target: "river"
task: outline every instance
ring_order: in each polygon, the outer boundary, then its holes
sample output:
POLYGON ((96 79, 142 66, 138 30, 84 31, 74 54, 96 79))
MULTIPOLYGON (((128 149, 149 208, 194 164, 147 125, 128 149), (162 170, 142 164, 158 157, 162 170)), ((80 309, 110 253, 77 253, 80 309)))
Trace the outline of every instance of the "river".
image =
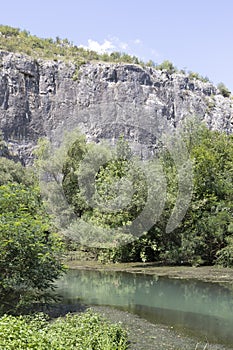
POLYGON ((155 275, 148 275, 122 272, 108 271, 80 270, 69 270, 67 274, 57 282, 57 292, 62 296, 63 302, 73 304, 80 302, 90 305, 105 305, 115 307, 138 315, 152 323, 169 325, 183 334, 196 337, 201 340, 231 346, 233 342, 233 289, 229 286, 217 283, 203 282, 196 280, 173 279, 165 277, 158 277, 155 275))

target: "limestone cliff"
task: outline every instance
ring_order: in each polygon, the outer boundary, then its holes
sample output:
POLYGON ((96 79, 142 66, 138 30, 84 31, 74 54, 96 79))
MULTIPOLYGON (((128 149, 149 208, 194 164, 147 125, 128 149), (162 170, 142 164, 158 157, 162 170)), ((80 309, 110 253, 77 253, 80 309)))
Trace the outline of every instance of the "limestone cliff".
POLYGON ((163 71, 131 64, 89 63, 81 66, 78 72, 74 64, 60 61, 53 61, 37 60, 25 55, 0 51, 0 125, 5 139, 9 144, 13 153, 17 153, 22 160, 29 162, 32 157, 32 150, 40 136, 46 136, 55 139, 60 136, 63 130, 78 127, 85 132, 90 139, 97 141, 101 138, 108 138, 113 139, 123 133, 137 145, 146 144, 148 149, 153 148, 157 137, 167 128, 177 127, 182 120, 190 115, 195 115, 206 121, 209 128, 222 130, 231 134, 233 126, 233 99, 223 97, 217 89, 211 83, 189 78, 188 74, 176 73, 170 74, 164 70, 163 71))

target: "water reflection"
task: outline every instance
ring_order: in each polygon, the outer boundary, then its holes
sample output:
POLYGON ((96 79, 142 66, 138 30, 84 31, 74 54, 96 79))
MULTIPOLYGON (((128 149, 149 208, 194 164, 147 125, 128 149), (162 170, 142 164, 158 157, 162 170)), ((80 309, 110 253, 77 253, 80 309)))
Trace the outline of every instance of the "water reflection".
POLYGON ((71 270, 64 278, 57 283, 59 292, 67 302, 75 302, 79 299, 88 304, 109 305, 119 307, 134 313, 138 314, 149 321, 168 324, 192 334, 208 340, 225 344, 233 344, 233 336, 232 332, 233 326, 233 291, 216 283, 215 284, 191 280, 183 280, 163 278, 158 278, 154 276, 116 272, 89 271, 71 270))

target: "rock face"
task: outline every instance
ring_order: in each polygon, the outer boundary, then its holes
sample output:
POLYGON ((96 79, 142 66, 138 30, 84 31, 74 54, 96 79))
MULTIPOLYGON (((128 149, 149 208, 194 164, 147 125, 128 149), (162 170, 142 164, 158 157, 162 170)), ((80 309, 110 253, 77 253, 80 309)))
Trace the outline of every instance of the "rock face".
POLYGON ((36 60, 24 55, 0 51, 0 127, 7 142, 12 152, 16 154, 26 163, 30 162, 32 158, 32 150, 39 137, 46 136, 55 141, 60 139, 64 130, 69 130, 78 127, 91 139, 97 141, 102 138, 113 140, 122 133, 135 144, 135 148, 142 153, 146 150, 140 145, 144 144, 148 150, 152 150, 157 140, 166 130, 175 128, 188 116, 197 116, 206 122, 209 128, 216 129, 231 133, 233 128, 233 114, 232 99, 223 97, 217 89, 210 83, 205 83, 199 80, 191 79, 187 75, 179 73, 170 74, 166 71, 161 71, 130 64, 91 63, 81 66, 77 72, 74 64, 60 61, 50 61, 36 60))

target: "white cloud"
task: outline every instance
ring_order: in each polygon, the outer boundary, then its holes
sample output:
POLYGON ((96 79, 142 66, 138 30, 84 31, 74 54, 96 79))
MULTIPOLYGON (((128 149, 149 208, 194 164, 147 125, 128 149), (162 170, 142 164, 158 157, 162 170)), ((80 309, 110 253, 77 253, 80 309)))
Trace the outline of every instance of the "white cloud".
POLYGON ((114 51, 126 52, 126 51, 130 50, 129 44, 120 40, 119 38, 115 37, 110 37, 107 39, 103 39, 105 40, 101 43, 97 41, 92 39, 88 39, 88 44, 86 45, 79 45, 82 47, 86 49, 92 50, 97 52, 101 54, 106 53, 110 53, 114 51))
POLYGON ((138 38, 129 40, 128 42, 120 40, 117 36, 108 36, 101 42, 92 39, 88 39, 88 45, 81 45, 83 48, 95 51, 101 54, 106 53, 110 53, 115 51, 123 53, 127 53, 131 55, 139 58, 146 62, 151 59, 156 61, 154 62, 162 61, 161 54, 154 49, 147 47, 142 40, 138 38))
POLYGON ((140 39, 136 39, 132 42, 137 45, 142 44, 142 41, 140 39))
POLYGON ((115 45, 110 41, 105 39, 103 43, 102 44, 94 40, 90 39, 88 39, 88 45, 84 48, 95 51, 99 53, 111 52, 116 49, 115 45))
POLYGON ((115 51, 119 51, 121 52, 129 49, 129 44, 126 42, 121 41, 118 37, 114 36, 113 36, 108 39, 111 41, 115 48, 115 51))
POLYGON ((127 50, 129 46, 127 43, 121 42, 119 44, 119 48, 122 50, 127 50))

